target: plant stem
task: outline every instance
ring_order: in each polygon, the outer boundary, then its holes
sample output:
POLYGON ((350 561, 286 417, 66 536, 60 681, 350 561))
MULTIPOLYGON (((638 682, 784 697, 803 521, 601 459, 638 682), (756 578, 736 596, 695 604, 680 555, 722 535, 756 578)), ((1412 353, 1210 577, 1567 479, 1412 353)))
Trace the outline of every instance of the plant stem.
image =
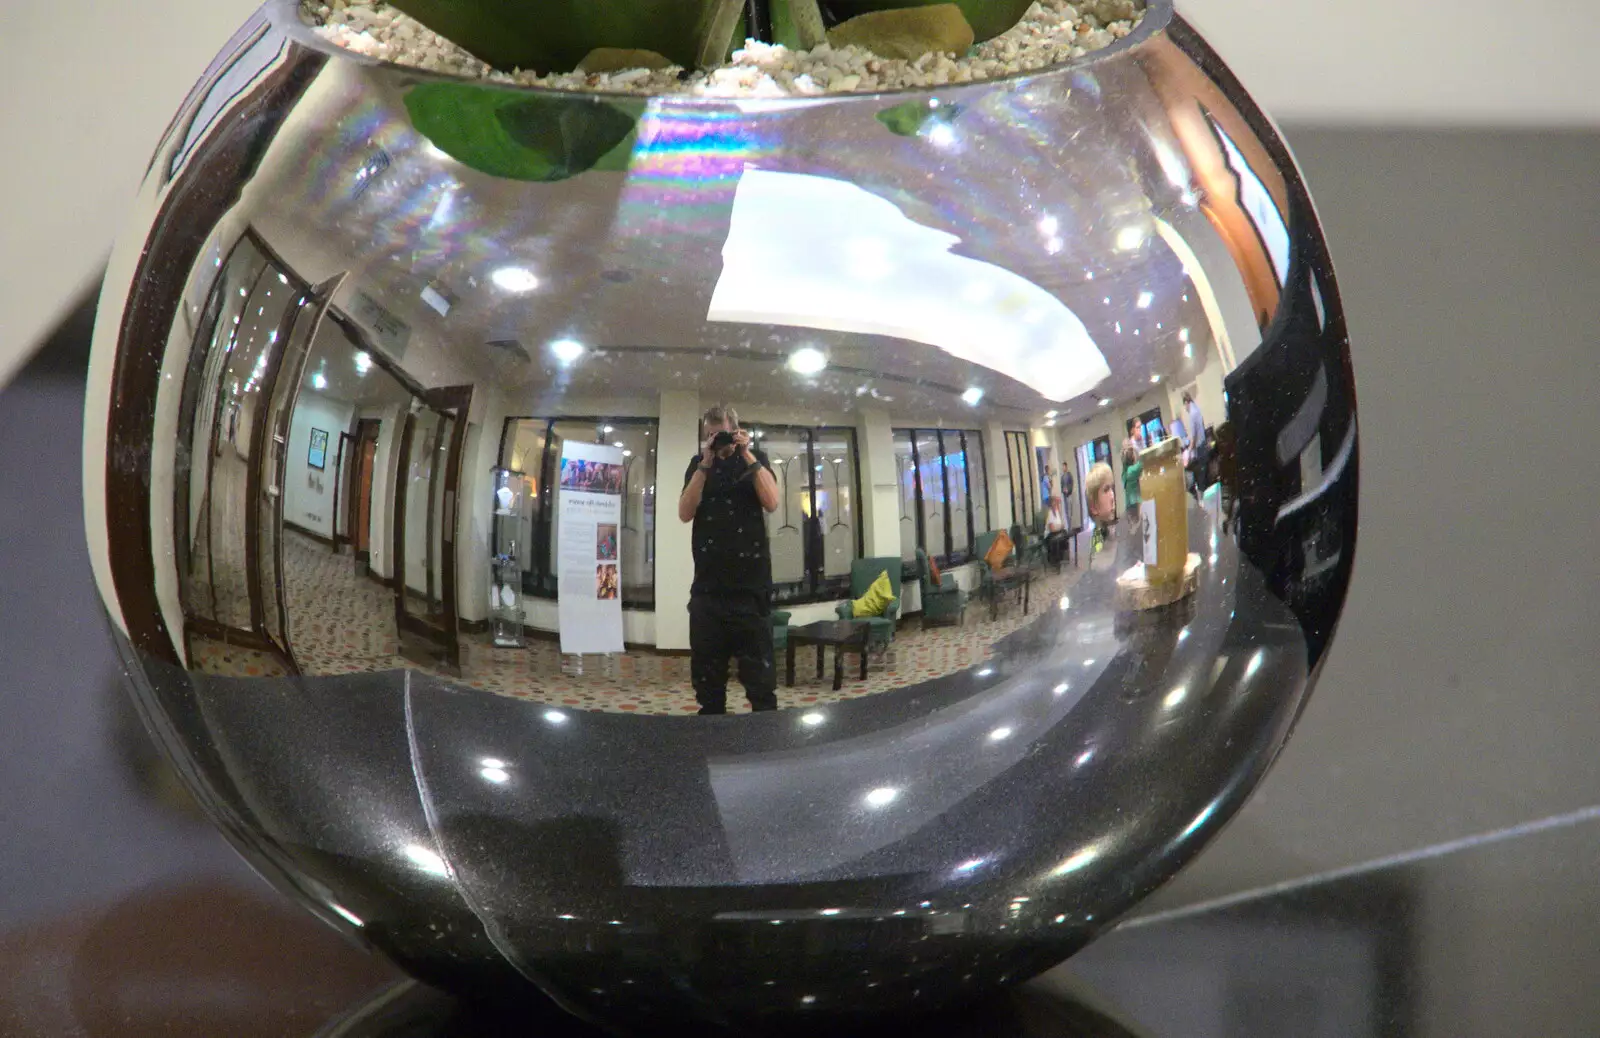
POLYGON ((699 42, 696 64, 705 69, 725 61, 731 48, 734 34, 745 0, 715 0, 707 7, 699 42))
POLYGON ((747 23, 749 36, 769 45, 774 42, 771 0, 746 0, 747 23))
POLYGON ((817 0, 788 0, 792 19, 800 39, 801 48, 807 50, 817 47, 826 42, 826 32, 822 14, 817 0))

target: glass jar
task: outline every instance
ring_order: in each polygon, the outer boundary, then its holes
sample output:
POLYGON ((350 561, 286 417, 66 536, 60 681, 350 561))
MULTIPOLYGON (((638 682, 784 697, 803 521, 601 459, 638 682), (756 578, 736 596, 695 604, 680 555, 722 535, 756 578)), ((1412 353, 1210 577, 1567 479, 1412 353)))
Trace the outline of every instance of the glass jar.
POLYGON ((1140 452, 1140 518, 1144 549, 1145 577, 1153 585, 1168 585, 1182 580, 1188 553, 1186 494, 1180 444, 1176 438, 1168 438, 1140 452))

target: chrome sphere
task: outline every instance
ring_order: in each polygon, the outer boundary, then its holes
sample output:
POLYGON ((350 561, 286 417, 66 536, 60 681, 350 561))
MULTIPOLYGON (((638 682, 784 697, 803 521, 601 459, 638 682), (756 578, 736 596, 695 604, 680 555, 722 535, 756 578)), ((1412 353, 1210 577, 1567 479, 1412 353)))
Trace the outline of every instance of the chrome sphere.
POLYGON ((1037 74, 926 91, 789 100, 633 99, 473 84, 338 52, 299 23, 291 0, 272 0, 213 63, 161 140, 102 289, 86 431, 86 512, 95 573, 146 722, 218 826, 261 872, 312 911, 427 981, 473 996, 543 998, 624 1031, 690 1018, 735 1032, 812 1029, 946 1006, 1036 973, 1070 955, 1183 866, 1241 805, 1285 742, 1328 647, 1351 574, 1356 524, 1356 417, 1345 321, 1317 215, 1285 144, 1204 42, 1160 0, 1131 36, 1079 62, 1037 74), (713 405, 736 409, 739 442, 696 459, 722 423, 713 405), (890 591, 864 619, 852 604, 881 579, 890 591), (1174 557, 1184 578, 1140 584, 1174 557))

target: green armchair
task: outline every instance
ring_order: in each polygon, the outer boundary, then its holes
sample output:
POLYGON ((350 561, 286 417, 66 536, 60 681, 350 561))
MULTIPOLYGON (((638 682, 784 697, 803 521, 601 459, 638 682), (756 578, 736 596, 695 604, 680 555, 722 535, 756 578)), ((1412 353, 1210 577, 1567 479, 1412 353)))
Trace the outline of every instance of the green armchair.
POLYGON ((785 611, 773 611, 771 615, 773 626, 773 641, 775 652, 775 659, 781 659, 785 652, 788 640, 789 628, 792 613, 785 611))
POLYGON ((924 625, 951 622, 959 625, 963 621, 967 595, 957 584, 954 574, 941 573, 935 582, 926 552, 919 548, 916 552, 916 565, 920 588, 924 625))
POLYGON ((1020 524, 1011 528, 1010 535, 1015 546, 1014 559, 1022 565, 1042 566, 1047 560, 1043 516, 1037 514, 1034 521, 1026 531, 1020 524))
MULTIPOLYGON (((984 533, 979 534, 973 542, 973 561, 978 564, 978 595, 989 595, 989 588, 994 582, 995 576, 994 571, 984 559, 989 555, 989 549, 994 548, 995 537, 1001 536, 999 529, 990 529, 984 533)), ((1006 533, 1011 539, 1011 552, 1005 560, 1005 566, 1015 566, 1019 556, 1016 550, 1016 538, 1006 533)))
MULTIPOLYGON (((856 599, 864 594, 881 573, 887 572, 894 597, 886 607, 882 616, 864 619, 870 626, 869 647, 879 651, 887 649, 893 638, 902 598, 902 560, 898 558, 879 557, 854 560, 852 564, 850 578, 850 600, 856 599)), ((839 604, 836 611, 840 619, 853 619, 852 601, 848 600, 839 604)))

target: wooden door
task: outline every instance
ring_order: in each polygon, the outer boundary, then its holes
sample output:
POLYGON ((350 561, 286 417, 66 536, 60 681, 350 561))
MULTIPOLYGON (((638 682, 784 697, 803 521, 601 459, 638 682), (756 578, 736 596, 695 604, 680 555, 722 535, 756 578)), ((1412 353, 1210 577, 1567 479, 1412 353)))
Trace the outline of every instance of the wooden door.
POLYGON ((349 518, 347 523, 349 536, 357 563, 366 566, 370 560, 370 534, 372 495, 377 445, 381 429, 381 419, 362 418, 358 421, 353 479, 347 504, 349 518))

